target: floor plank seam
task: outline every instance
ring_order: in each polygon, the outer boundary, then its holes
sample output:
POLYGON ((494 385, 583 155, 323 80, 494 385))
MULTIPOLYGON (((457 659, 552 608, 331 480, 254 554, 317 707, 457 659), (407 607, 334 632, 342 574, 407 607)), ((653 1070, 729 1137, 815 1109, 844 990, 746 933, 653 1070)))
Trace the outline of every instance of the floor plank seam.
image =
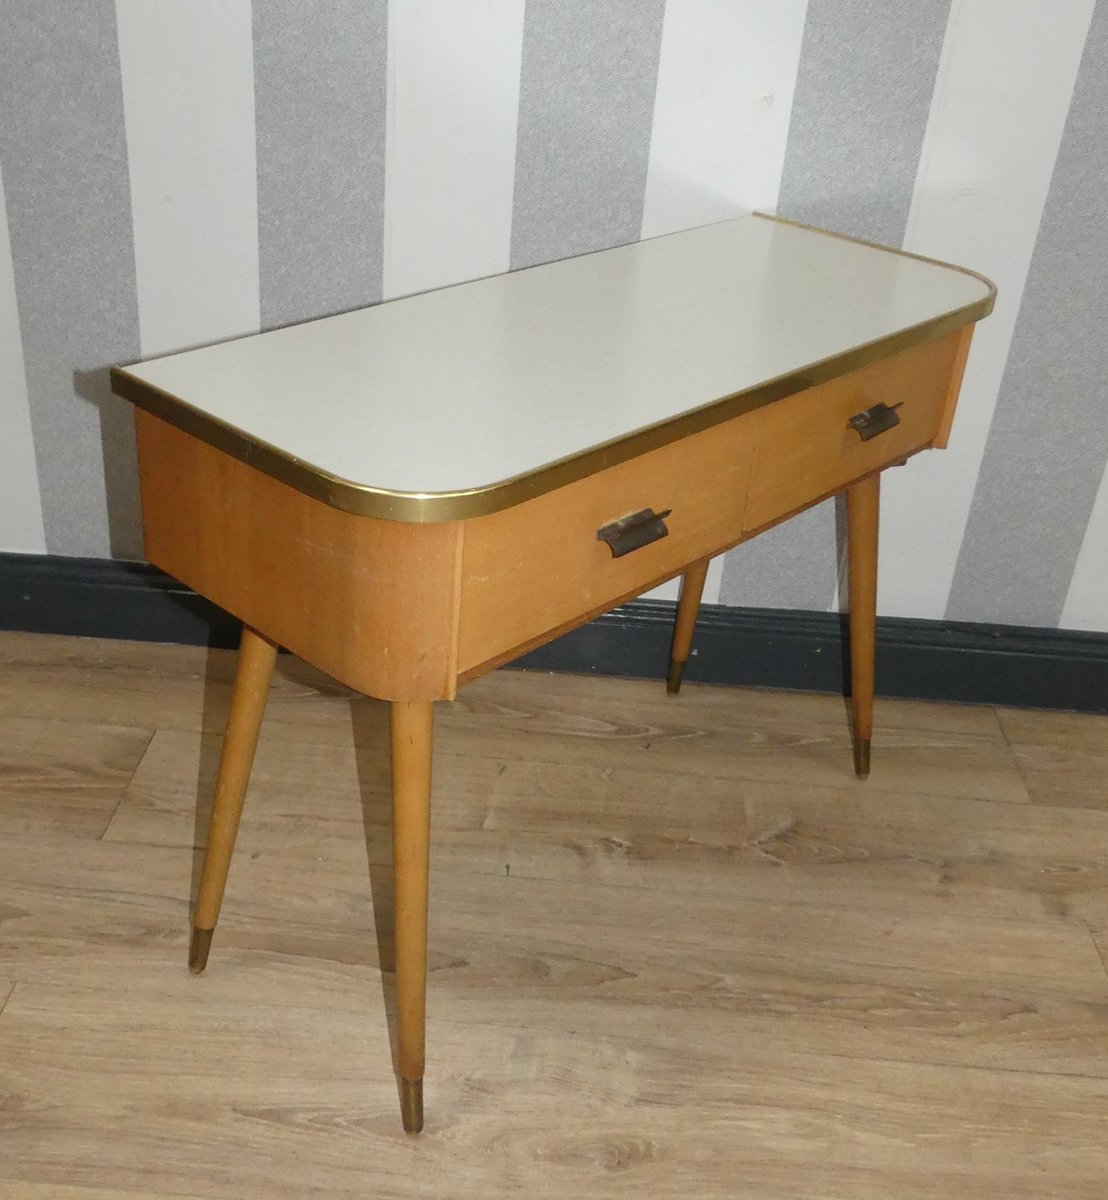
MULTIPOLYGON (((1028 1066, 1010 1066, 1003 1063, 974 1063, 952 1059, 958 1048, 952 1047, 950 1060, 935 1055, 910 1057, 884 1049, 879 1054, 849 1053, 825 1048, 813 1049, 792 1045, 785 1054, 788 1059, 834 1060, 883 1066, 896 1065, 909 1068, 927 1068, 947 1072, 1087 1081, 1090 1085, 1099 1083, 1108 1086, 1108 1066, 1103 1074, 1028 1066)), ((306 1024, 310 1015, 315 1014, 322 1023, 335 1014, 347 1017, 365 1017, 365 1009, 333 1004, 291 1004, 268 1000, 259 1006, 262 1011, 286 1012, 306 1024)), ((510 1034, 518 1032, 520 1026, 506 1019, 462 1020, 437 1014, 433 1022, 438 1029, 500 1031, 510 1034)), ((591 1041, 608 1046, 631 1045, 644 1049, 638 1036, 627 1034, 616 1013, 611 1024, 599 1023, 591 1028, 589 1036, 591 1041)), ((74 990, 71 985, 60 982, 34 982, 27 984, 16 982, 10 990, 6 1002, 17 987, 27 986, 38 992, 55 992, 69 996, 74 990)), ((81 994, 112 995, 112 988, 105 986, 81 986, 81 994)), ((224 998, 218 1004, 232 1003, 224 998)))
POLYGON ((879 1055, 851 1054, 833 1050, 812 1050, 801 1047, 791 1046, 788 1052, 790 1056, 842 1060, 848 1062, 874 1063, 879 1065, 896 1064, 909 1067, 925 1067, 958 1072, 1013 1075, 1022 1077, 1070 1079, 1087 1081, 1091 1083, 1100 1082, 1108 1086, 1108 1067, 1102 1075, 1084 1072, 1034 1068, 1025 1066, 1017 1067, 1000 1064, 989 1064, 945 1061, 931 1057, 909 1058, 886 1052, 879 1055))
POLYGON ((1032 784, 1027 772, 1025 771, 1019 755, 1013 743, 999 709, 993 705, 993 710, 1005 744, 1007 747, 1013 763, 1025 790, 1029 804, 1034 805, 1035 801, 1032 791, 1032 784))
POLYGON ((139 770, 143 763, 157 734, 158 729, 148 731, 149 735, 141 753, 135 763, 105 824, 95 840, 104 841, 111 825, 127 797, 129 791, 139 770))
MULTIPOLYGON (((113 1200, 232 1200, 225 1194, 201 1194, 192 1192, 136 1190, 129 1187, 119 1188, 109 1184, 105 1185, 76 1183, 62 1183, 59 1191, 54 1191, 49 1184, 41 1184, 37 1181, 31 1185, 37 1189, 31 1195, 49 1200, 99 1200, 103 1195, 113 1200)), ((11 1189, 13 1185, 19 1185, 21 1189, 27 1186, 26 1178, 18 1175, 8 1175, 0 1171, 0 1199, 28 1194, 22 1191, 18 1193, 11 1189)))
MULTIPOLYGON (((704 897, 704 890, 695 886, 659 888, 649 882, 623 883, 551 874, 531 874, 513 868, 514 873, 505 874, 501 868, 488 871, 470 871, 455 867, 439 867, 440 877, 497 878, 524 885, 561 884, 582 884, 592 888, 628 893, 639 892, 648 897, 662 892, 677 897, 704 897)), ((840 900, 830 901, 817 894, 803 900, 787 896, 769 897, 759 894, 749 895, 712 893, 716 900, 760 908, 769 905, 782 908, 806 910, 873 913, 872 902, 853 904, 840 900)), ((952 914, 965 921, 1007 926, 1060 926, 1089 929, 1087 923, 1079 917, 1045 913, 1033 916, 1022 914, 1008 916, 991 913, 962 913, 957 905, 951 905, 952 914)), ((903 918, 934 917, 934 908, 924 907, 900 907, 888 911, 889 919, 895 921, 903 918)), ((389 865, 385 860, 378 864, 383 867, 389 865)))
MULTIPOLYGON (((520 870, 507 874, 500 865, 487 870, 467 870, 456 867, 439 869, 439 875, 467 879, 506 879, 523 885, 586 882, 589 887, 617 893, 642 893, 645 897, 657 894, 658 889, 649 883, 624 883, 593 879, 583 881, 556 874, 531 874, 520 870)), ((730 903, 760 907, 770 904, 777 907, 801 910, 833 911, 844 914, 872 912, 872 902, 854 904, 841 900, 830 901, 817 896, 807 899, 732 894, 725 897, 730 903)), ((1033 917, 1021 914, 1007 916, 990 913, 975 913, 965 918, 975 923, 986 923, 999 926, 1024 926, 1031 925, 1077 927, 1089 928, 1079 917, 1045 913, 1033 917)), ((899 906, 889 914, 895 918, 926 918, 935 916, 935 909, 925 905, 920 907, 899 906)), ((666 894, 684 898, 704 895, 703 889, 690 885, 686 887, 666 887, 666 894)), ((119 840, 112 844, 160 849, 182 849, 177 844, 119 840)), ((385 868, 390 864, 383 860, 373 865, 385 868)), ((204 847, 192 846, 193 852, 204 847)), ((259 904, 266 898, 260 895, 259 904)))
POLYGON ((1001 739, 1012 755, 1013 761, 1016 761, 1015 754, 1009 738, 1003 721, 1001 717, 999 708, 995 705, 983 705, 991 712, 1001 739))
POLYGON ((1101 945, 1091 924, 1085 919, 1083 923, 1088 931, 1094 947, 1100 960, 1101 966, 1105 973, 1108 978, 1108 960, 1105 956, 1105 952, 1101 945))
POLYGON ((17 981, 11 983, 0 999, 0 1017, 2 1017, 5 1009, 19 982, 17 981))
MULTIPOLYGON (((515 867, 513 873, 504 871, 505 863, 498 862, 485 869, 469 869, 459 866, 439 867, 437 875, 469 879, 510 879, 514 884, 530 885, 578 882, 616 894, 641 893, 648 896, 656 893, 658 889, 648 881, 628 881, 593 878, 582 880, 554 872, 538 873, 515 867)), ((817 895, 807 898, 736 893, 726 893, 727 902, 760 907, 766 905, 801 910, 815 908, 821 911, 831 910, 839 913, 872 912, 872 902, 851 903, 840 898, 833 900, 817 895)), ((1088 924, 1080 917, 1058 913, 1024 914, 975 913, 967 917, 973 922, 1005 926, 1043 925, 1077 927, 1089 930, 1088 924)), ((196 853, 203 850, 203 841, 186 845, 179 842, 132 838, 106 838, 110 822, 98 839, 119 847, 196 853)), ((929 917, 935 915, 935 909, 927 904, 914 905, 902 902, 889 914, 896 918, 929 917)), ((684 886, 667 885, 665 893, 678 897, 704 896, 703 888, 691 883, 684 886)), ((369 865, 385 869, 392 863, 388 857, 370 861, 369 865)), ((258 858, 280 857, 279 852, 263 850, 257 851, 258 858)), ((1106 972, 1108 965, 1098 945, 1098 955, 1106 972)), ((955 903, 949 908, 953 915, 963 916, 955 903)), ((917 865, 922 859, 912 858, 903 860, 917 865)), ((340 860, 333 866, 345 869, 347 864, 340 860)), ((312 860, 326 866, 326 859, 321 857, 312 860)), ((889 859, 887 865, 896 865, 898 861, 889 859)), ((438 847, 432 842, 432 856, 438 847)), ((941 860, 936 858, 935 865, 941 865, 941 860)), ((719 899, 725 894, 713 893, 719 899)))

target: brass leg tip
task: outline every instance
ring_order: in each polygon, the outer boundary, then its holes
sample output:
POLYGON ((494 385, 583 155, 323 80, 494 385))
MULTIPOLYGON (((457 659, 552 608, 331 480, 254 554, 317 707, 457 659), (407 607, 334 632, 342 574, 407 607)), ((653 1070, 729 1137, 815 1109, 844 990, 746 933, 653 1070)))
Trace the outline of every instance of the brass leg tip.
POLYGON ((194 974, 199 974, 203 972, 207 964, 212 939, 214 930, 210 929, 206 930, 194 927, 192 931, 188 960, 189 970, 194 974))
POLYGON ((421 1132, 424 1124, 423 1103, 423 1079, 411 1080, 400 1078, 401 1112, 404 1131, 410 1134, 416 1134, 421 1132))
POLYGON ((871 740, 855 738, 853 747, 854 755, 854 767, 857 777, 864 779, 868 777, 870 772, 870 762, 871 740))
POLYGON ((684 662, 671 661, 667 674, 666 687, 667 694, 672 695, 676 695, 679 693, 682 681, 685 664, 684 662))

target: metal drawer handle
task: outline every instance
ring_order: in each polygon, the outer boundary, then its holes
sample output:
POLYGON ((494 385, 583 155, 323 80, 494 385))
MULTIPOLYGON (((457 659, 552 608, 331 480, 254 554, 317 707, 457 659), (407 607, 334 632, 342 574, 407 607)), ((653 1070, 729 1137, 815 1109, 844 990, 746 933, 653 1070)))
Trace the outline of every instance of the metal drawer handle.
POLYGON ((863 441, 871 439, 899 424, 900 419, 896 411, 902 405, 898 403, 891 407, 881 402, 849 418, 848 426, 856 430, 863 441))
POLYGON ((648 508, 607 524, 597 531, 597 538, 607 543, 614 558, 618 558, 667 536, 669 532, 663 519, 671 514, 671 508, 657 514, 652 509, 648 508))

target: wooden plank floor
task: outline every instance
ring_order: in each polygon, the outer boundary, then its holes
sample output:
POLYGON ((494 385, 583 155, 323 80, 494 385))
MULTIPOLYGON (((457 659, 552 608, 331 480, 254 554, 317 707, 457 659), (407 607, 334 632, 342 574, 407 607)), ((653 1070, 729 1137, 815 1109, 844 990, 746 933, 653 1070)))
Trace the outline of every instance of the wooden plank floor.
POLYGON ((1105 1197, 1108 1170, 1108 720, 1099 717, 880 701, 871 780, 854 780, 842 699, 690 686, 674 701, 659 683, 498 672, 438 709, 434 792, 427 1131, 416 1140, 401 1133, 391 1066, 387 712, 281 657, 220 928, 205 977, 185 970, 188 915, 234 661, 226 652, 0 633, 0 1200, 135 1200, 139 1197, 259 1198, 736 1197, 760 1200, 1105 1197))

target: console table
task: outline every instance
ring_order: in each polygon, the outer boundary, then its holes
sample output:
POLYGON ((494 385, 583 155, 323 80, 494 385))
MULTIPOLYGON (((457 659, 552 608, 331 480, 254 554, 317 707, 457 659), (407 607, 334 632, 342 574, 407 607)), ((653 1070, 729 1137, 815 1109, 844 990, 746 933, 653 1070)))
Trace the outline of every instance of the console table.
POLYGON ((753 215, 116 369, 112 388, 135 405, 146 552, 151 561, 245 622, 193 925, 188 965, 203 971, 217 920, 277 649, 282 645, 345 684, 391 704, 398 1060, 404 1128, 422 1129, 432 708, 467 682, 676 575, 684 575, 667 684, 678 692, 710 558, 835 493, 847 493, 854 769, 868 774, 872 718, 880 471, 948 438, 974 323, 993 308, 994 286, 970 271, 760 215, 753 215))

